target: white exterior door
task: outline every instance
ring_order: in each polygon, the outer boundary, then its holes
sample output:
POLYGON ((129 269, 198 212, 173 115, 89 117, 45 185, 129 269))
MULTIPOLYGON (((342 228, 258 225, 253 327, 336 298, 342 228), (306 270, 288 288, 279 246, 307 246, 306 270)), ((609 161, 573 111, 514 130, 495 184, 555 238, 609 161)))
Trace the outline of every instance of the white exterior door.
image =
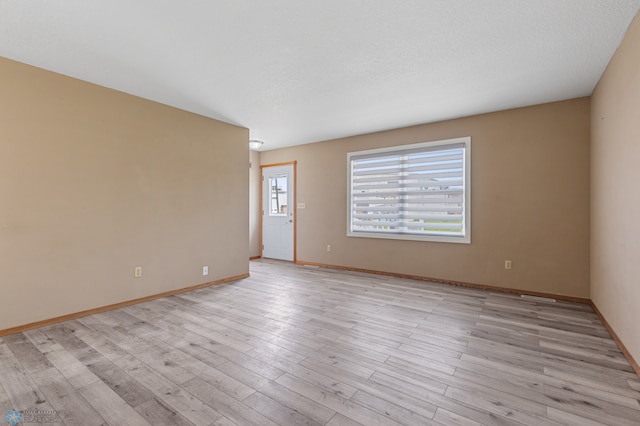
POLYGON ((295 188, 293 164, 278 166, 268 166, 262 168, 262 249, 262 257, 290 261, 294 261, 294 196, 295 188))

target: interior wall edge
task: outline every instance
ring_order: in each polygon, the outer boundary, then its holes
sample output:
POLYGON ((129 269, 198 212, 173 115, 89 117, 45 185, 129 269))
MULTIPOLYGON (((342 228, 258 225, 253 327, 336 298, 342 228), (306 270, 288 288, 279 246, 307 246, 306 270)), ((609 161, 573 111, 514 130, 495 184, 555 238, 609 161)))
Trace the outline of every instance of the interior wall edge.
POLYGON ((627 359, 634 370, 640 378, 640 365, 634 358, 630 352, 626 347, 615 331, 598 308, 594 301, 591 299, 590 303, 594 311, 600 319, 609 333, 620 349, 623 354, 627 359))
POLYGON ((638 376, 640 378, 640 366, 628 350, 596 305, 593 300, 589 299, 560 295, 527 291, 518 289, 498 287, 487 285, 419 276, 402 274, 336 265, 324 264, 299 260, 295 263, 302 265, 365 273, 418 280, 450 285, 515 294, 552 298, 559 300, 590 305, 605 327, 615 342, 638 376))
POLYGON ((151 301, 161 298, 167 297, 221 284, 232 282, 249 277, 250 273, 245 273, 208 282, 152 295, 100 307, 74 313, 48 319, 0 330, 0 337, 52 325, 71 320, 91 315, 151 301))
POLYGON ((538 292, 526 290, 505 287, 501 287, 475 283, 422 276, 375 270, 345 266, 319 263, 299 260, 296 264, 357 272, 360 272, 399 278, 403 278, 436 283, 486 290, 515 294, 557 299, 559 300, 584 304, 592 304, 590 299, 550 293, 538 292))

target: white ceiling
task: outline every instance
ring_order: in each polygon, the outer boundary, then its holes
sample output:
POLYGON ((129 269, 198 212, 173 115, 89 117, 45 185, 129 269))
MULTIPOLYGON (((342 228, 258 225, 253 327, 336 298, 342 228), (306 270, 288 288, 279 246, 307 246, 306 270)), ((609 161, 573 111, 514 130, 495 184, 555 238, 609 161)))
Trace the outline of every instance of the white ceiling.
POLYGON ((265 140, 264 150, 535 104, 590 95, 640 6, 640 0, 182 0, 0 0, 0 55, 15 60, 249 128, 251 138, 265 140))

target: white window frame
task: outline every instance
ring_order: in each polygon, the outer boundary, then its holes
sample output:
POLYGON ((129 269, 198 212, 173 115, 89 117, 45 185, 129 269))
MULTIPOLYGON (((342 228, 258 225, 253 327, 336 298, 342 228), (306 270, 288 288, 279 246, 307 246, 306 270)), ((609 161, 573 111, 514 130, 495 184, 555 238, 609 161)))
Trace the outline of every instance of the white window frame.
POLYGON ((375 149, 347 153, 347 237, 355 237, 424 241, 471 244, 471 137, 461 137, 451 139, 375 149), (420 150, 436 150, 441 146, 443 150, 450 149, 453 145, 463 146, 463 172, 462 235, 447 235, 447 231, 430 233, 413 233, 407 230, 392 232, 370 232, 353 229, 354 211, 354 199, 352 191, 353 175, 352 177, 354 161, 365 156, 375 157, 377 153, 381 156, 392 154, 402 155, 404 152, 420 150))

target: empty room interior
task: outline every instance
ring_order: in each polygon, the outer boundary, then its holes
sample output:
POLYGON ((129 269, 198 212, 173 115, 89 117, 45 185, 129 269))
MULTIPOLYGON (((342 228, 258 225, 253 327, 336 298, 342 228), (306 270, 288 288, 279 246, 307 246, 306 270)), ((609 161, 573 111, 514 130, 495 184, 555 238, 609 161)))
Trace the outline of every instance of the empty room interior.
POLYGON ((357 0, 238 2, 57 2, 0 0, 0 397, 0 423, 87 425, 640 425, 640 0, 420 1, 357 0))

